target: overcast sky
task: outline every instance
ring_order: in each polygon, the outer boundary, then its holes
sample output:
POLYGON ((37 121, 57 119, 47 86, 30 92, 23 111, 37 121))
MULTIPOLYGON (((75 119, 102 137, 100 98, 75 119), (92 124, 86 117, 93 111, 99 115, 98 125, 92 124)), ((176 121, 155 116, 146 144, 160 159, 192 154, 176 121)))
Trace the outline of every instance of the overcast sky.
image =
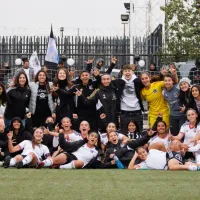
MULTIPOLYGON (((78 34, 78 27, 80 35, 123 35, 123 26, 121 23, 120 15, 126 13, 123 3, 125 2, 129 2, 129 0, 58 0, 54 1, 50 0, 0 0, 1 4, 0 21, 0 35, 49 35, 49 29, 52 22, 55 36, 60 34, 59 28, 64 26, 65 30, 64 34, 73 35, 78 34)), ((135 35, 143 35, 146 33, 147 21, 147 16, 146 7, 149 0, 133 0, 135 3, 135 13, 133 17, 134 29, 133 31, 135 35)), ((164 0, 151 0, 152 8, 151 29, 153 30, 157 25, 163 21, 163 14, 159 9, 160 5, 163 5, 164 0)), ((126 33, 128 36, 128 29, 126 33)))

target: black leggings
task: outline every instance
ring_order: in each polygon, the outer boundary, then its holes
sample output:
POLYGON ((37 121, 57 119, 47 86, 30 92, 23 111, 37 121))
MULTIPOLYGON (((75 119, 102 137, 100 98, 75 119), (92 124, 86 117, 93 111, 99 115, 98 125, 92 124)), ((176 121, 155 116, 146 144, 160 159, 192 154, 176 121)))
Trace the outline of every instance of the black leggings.
POLYGON ((184 116, 170 116, 170 131, 173 136, 177 136, 179 133, 181 126, 185 123, 186 119, 186 117, 184 116))

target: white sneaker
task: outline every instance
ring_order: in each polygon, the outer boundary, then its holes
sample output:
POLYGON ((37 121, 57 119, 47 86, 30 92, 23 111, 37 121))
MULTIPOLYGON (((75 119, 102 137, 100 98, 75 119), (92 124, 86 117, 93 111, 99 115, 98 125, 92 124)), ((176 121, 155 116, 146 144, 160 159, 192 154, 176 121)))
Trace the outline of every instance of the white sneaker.
POLYGON ((0 161, 0 167, 2 167, 4 163, 3 161, 0 161))

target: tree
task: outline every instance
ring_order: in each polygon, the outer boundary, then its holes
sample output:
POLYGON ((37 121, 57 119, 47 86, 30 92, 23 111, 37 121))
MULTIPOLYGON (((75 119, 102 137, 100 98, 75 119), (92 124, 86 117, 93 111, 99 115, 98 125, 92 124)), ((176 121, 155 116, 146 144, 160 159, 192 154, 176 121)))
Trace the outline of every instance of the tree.
POLYGON ((192 59, 200 57, 200 0, 171 0, 169 4, 165 7, 161 7, 161 8, 165 13, 166 18, 165 24, 166 22, 167 31, 166 40, 166 48, 162 50, 166 53, 174 55, 176 61, 180 61, 181 56, 187 59, 188 58, 192 58, 192 59))

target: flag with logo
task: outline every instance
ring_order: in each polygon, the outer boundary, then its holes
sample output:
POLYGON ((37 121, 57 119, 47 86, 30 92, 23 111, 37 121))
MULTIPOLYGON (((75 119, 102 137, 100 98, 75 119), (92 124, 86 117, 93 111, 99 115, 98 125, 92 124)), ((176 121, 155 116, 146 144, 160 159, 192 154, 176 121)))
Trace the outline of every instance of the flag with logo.
POLYGON ((57 64, 59 60, 58 53, 58 49, 57 51, 56 45, 55 38, 54 38, 52 26, 51 27, 50 36, 49 38, 47 52, 45 57, 45 61, 46 61, 50 62, 55 63, 57 64))
POLYGON ((36 74, 41 68, 40 62, 38 58, 37 53, 38 52, 34 51, 29 60, 29 63, 30 67, 34 70, 34 74, 36 74))
POLYGON ((54 79, 56 74, 57 66, 59 60, 58 51, 56 47, 56 43, 53 33, 52 25, 51 27, 50 36, 49 38, 47 50, 44 63, 48 68, 49 69, 48 71, 49 81, 51 81, 51 83, 54 79))

